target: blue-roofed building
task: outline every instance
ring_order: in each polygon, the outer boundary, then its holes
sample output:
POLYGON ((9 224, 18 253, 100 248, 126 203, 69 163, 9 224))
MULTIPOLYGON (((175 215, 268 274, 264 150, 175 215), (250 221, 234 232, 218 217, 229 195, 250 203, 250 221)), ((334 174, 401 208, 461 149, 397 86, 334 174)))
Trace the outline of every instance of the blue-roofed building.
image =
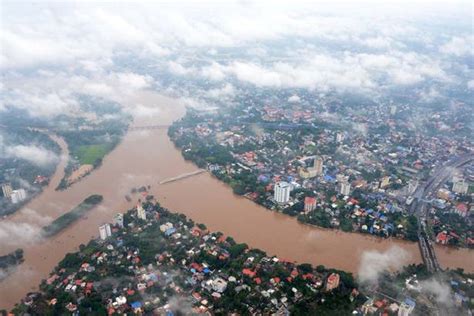
POLYGON ((154 282, 158 281, 158 276, 156 274, 152 273, 151 273, 147 275, 147 278, 152 281, 154 282))
POLYGON ((416 305, 415 301, 409 298, 406 298, 404 302, 401 303, 399 308, 398 315, 402 316, 406 316, 410 315, 413 311, 416 305))
POLYGON ((325 175, 324 178, 325 181, 330 182, 335 182, 336 180, 335 178, 329 175, 325 175))
POLYGON ((259 175, 257 179, 260 183, 261 182, 265 183, 269 181, 269 178, 265 175, 259 175))
POLYGON ((166 236, 170 236, 176 232, 176 228, 172 227, 170 228, 168 228, 165 232, 165 234, 166 236))
POLYGON ((142 307, 142 303, 138 301, 134 302, 132 302, 131 305, 132 308, 135 309, 140 309, 142 307))
POLYGON ((209 268, 204 268, 203 271, 206 275, 207 274, 211 272, 209 268))
POLYGON ((416 302, 412 299, 410 298, 406 298, 404 301, 405 304, 414 308, 416 306, 416 302))

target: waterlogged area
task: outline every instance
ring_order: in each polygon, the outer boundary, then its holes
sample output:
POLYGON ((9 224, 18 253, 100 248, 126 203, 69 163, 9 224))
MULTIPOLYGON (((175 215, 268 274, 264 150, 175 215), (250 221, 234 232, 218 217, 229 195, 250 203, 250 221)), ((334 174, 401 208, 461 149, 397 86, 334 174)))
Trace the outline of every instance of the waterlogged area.
MULTIPOLYGON (((79 245, 98 235, 98 226, 104 222, 111 222, 114 215, 133 206, 141 195, 129 195, 133 198, 129 203, 125 198, 132 188, 151 184, 151 192, 163 206, 185 214, 195 221, 204 223, 212 230, 233 236, 236 240, 289 260, 324 265, 357 273, 363 253, 367 251, 386 251, 396 245, 407 253, 395 259, 401 263, 421 262, 417 244, 398 240, 387 240, 362 235, 322 229, 301 224, 293 218, 269 211, 244 198, 233 195, 232 190, 204 171, 169 183, 164 180, 199 171, 197 167, 183 159, 180 153, 168 138, 166 129, 130 131, 119 145, 105 158, 101 167, 65 191, 54 191, 62 175, 67 160, 63 158, 50 184, 39 197, 33 200, 18 212, 0 222, 0 254, 6 254, 18 248, 23 248, 25 261, 0 283, 0 308, 9 308, 37 286, 67 253, 78 249, 79 245), (91 194, 103 195, 103 202, 84 217, 50 239, 40 239, 39 235, 41 228, 74 207, 91 194)), ((175 101, 150 92, 141 94, 131 101, 150 108, 146 117, 136 117, 134 125, 166 125, 184 115, 184 107, 175 101)), ((461 267, 468 271, 474 271, 474 252, 466 249, 457 250, 437 247, 437 254, 442 267, 461 267)), ((64 153, 63 157, 68 157, 67 146, 60 138, 56 138, 64 153)))

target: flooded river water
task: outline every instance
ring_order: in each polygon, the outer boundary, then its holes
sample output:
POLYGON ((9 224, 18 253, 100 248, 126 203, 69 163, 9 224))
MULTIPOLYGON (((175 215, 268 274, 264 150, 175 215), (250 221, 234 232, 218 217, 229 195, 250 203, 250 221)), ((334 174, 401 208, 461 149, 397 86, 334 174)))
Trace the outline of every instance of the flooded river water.
MULTIPOLYGON (((39 196, 15 214, 0 221, 0 229, 9 232, 10 237, 0 234, 0 256, 20 247, 24 249, 25 261, 0 283, 0 308, 10 308, 28 292, 36 289, 41 280, 45 278, 66 253, 77 250, 79 245, 87 242, 98 235, 98 226, 104 222, 111 222, 114 214, 125 211, 136 203, 138 195, 129 203, 124 198, 131 188, 151 184, 151 193, 167 208, 185 214, 197 222, 205 223, 211 230, 220 231, 252 246, 260 248, 270 254, 289 260, 324 265, 357 273, 362 252, 370 250, 384 251, 395 245, 403 249, 409 254, 404 263, 421 262, 417 244, 396 240, 386 240, 363 235, 316 228, 300 224, 293 218, 269 211, 244 198, 233 195, 232 190, 207 173, 203 173, 163 185, 157 184, 162 180, 197 170, 196 166, 184 160, 167 136, 165 128, 142 131, 130 131, 112 153, 106 156, 101 167, 65 191, 53 190, 62 177, 66 159, 62 159, 50 186, 39 196), (102 204, 59 234, 46 240, 39 239, 38 234, 41 227, 75 206, 90 194, 101 194, 105 198, 102 204)), ((134 125, 169 124, 184 114, 184 107, 176 101, 149 92, 141 94, 131 101, 157 109, 155 117, 136 118, 134 125)), ((437 254, 442 267, 461 267, 469 271, 474 271, 474 252, 465 249, 455 250, 437 247, 437 254)), ((67 145, 60 139, 56 139, 67 155, 67 145)))

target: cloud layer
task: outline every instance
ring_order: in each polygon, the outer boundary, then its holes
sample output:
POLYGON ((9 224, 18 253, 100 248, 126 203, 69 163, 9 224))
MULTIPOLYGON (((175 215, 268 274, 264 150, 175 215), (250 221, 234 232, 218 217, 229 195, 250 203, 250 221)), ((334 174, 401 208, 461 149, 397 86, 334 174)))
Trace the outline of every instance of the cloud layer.
MULTIPOLYGON (((106 3, 49 2, 41 5, 31 6, 25 2, 7 1, 3 7, 5 12, 0 35, 0 68, 4 73, 1 91, 0 111, 8 105, 26 109, 33 115, 51 117, 77 107, 77 94, 97 96, 124 104, 135 93, 144 89, 172 90, 169 85, 173 80, 205 82, 209 88, 199 93, 209 100, 231 99, 237 92, 239 83, 264 88, 304 88, 319 91, 347 91, 378 95, 389 89, 403 89, 421 85, 462 86, 471 89, 473 85, 466 80, 473 73, 465 61, 473 56, 468 2, 461 2, 455 4, 433 3, 428 8, 421 2, 385 2, 381 5, 374 1, 352 4, 345 2, 327 2, 253 1, 231 1, 224 4, 214 1, 199 4, 181 1, 163 3, 142 1, 132 4, 125 1, 113 6, 106 3)), ((195 98, 199 94, 188 86, 177 84, 179 96, 195 98)), ((420 98, 426 101, 443 97, 442 90, 434 95, 429 88, 420 98)), ((131 113, 142 112, 132 104, 125 104, 131 113)))

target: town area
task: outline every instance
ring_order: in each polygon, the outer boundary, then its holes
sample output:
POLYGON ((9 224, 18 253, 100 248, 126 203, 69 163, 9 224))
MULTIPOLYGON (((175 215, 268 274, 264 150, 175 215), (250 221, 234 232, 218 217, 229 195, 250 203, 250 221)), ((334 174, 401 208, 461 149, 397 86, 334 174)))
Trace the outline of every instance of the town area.
POLYGON ((428 273, 423 265, 405 267, 401 272, 394 274, 385 272, 377 283, 359 286, 351 274, 321 266, 314 267, 309 264, 297 263, 270 255, 258 249, 252 249, 219 232, 210 232, 204 224, 197 224, 183 215, 170 212, 158 204, 150 202, 138 203, 136 207, 124 214, 118 213, 111 223, 105 223, 99 227, 99 238, 81 246, 78 252, 68 254, 42 283, 39 292, 29 293, 11 312, 16 315, 72 314, 76 315, 87 314, 93 311, 101 315, 115 315, 124 313, 166 315, 195 314, 220 315, 234 313, 241 315, 304 315, 316 313, 320 315, 412 315, 434 315, 442 308, 447 308, 451 312, 464 312, 473 307, 473 296, 472 275, 466 275, 461 271, 451 271, 443 275, 444 282, 449 282, 447 299, 456 303, 440 307, 436 295, 428 291, 428 282, 437 282, 432 274, 428 273))
POLYGON ((424 109, 429 113, 424 120, 413 121, 413 108, 404 105, 362 100, 353 109, 342 106, 344 100, 327 96, 320 98, 304 90, 301 96, 280 90, 275 96, 245 94, 237 105, 206 111, 189 111, 185 117, 170 128, 169 135, 176 145, 182 150, 184 157, 211 171, 213 175, 230 185, 236 194, 242 195, 269 209, 295 216, 303 223, 384 237, 393 237, 415 241, 419 240, 419 225, 426 222, 428 238, 440 244, 461 247, 474 247, 472 222, 474 169, 473 160, 474 147, 471 139, 461 135, 470 128, 454 113, 424 109), (449 169, 449 175, 430 190, 422 190, 437 174, 434 170, 449 169), (461 164, 443 167, 445 162, 468 156, 461 164), (424 201, 428 207, 426 214, 419 214, 418 201, 424 201))

